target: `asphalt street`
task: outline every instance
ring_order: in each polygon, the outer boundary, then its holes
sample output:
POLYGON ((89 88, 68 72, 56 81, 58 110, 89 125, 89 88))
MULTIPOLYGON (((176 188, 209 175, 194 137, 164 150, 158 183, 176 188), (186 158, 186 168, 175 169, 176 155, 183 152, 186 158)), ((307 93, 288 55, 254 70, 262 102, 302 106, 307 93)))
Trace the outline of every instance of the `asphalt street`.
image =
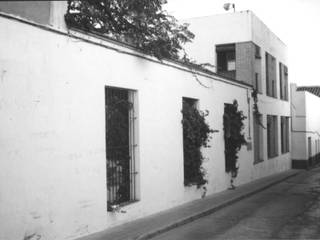
POLYGON ((320 239, 320 167, 309 171, 305 171, 298 175, 252 196, 220 210, 210 215, 157 236, 152 240, 196 240, 229 239, 320 239))

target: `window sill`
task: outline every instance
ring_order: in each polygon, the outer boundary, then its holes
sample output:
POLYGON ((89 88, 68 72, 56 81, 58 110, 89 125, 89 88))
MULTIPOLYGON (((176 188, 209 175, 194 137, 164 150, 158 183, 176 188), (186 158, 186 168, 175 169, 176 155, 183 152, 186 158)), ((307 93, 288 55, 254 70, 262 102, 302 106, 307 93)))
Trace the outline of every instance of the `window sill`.
POLYGON ((276 99, 278 99, 277 96, 273 96, 266 94, 266 96, 276 99))
MULTIPOLYGON (((139 200, 132 200, 118 204, 114 204, 115 207, 116 206, 118 206, 114 209, 119 209, 135 203, 139 202, 139 200)), ((113 206, 112 204, 110 207, 108 204, 107 208, 107 212, 112 212, 110 213, 115 212, 117 212, 117 210, 112 210, 111 206, 113 206)))
POLYGON ((265 160, 261 159, 258 159, 260 160, 255 160, 253 164, 256 165, 263 162, 265 160))
POLYGON ((279 156, 278 154, 273 156, 268 156, 268 160, 271 160, 279 156))
POLYGON ((287 152, 282 152, 282 156, 283 155, 290 153, 290 151, 285 151, 287 152))

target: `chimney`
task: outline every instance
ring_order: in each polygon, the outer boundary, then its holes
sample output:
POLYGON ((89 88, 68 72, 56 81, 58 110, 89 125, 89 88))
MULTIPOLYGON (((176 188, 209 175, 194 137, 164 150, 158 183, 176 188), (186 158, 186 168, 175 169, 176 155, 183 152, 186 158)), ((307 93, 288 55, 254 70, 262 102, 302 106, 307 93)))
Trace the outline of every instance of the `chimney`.
POLYGON ((62 30, 67 30, 67 27, 65 21, 64 15, 66 14, 68 6, 67 1, 68 0, 63 0, 65 1, 50 1, 50 12, 49 25, 50 25, 55 28, 62 30))
POLYGON ((58 29, 65 30, 67 29, 64 20, 64 16, 67 11, 67 0, 62 1, 0 1, 0 12, 2 12, 22 18, 43 25, 47 25, 58 29))

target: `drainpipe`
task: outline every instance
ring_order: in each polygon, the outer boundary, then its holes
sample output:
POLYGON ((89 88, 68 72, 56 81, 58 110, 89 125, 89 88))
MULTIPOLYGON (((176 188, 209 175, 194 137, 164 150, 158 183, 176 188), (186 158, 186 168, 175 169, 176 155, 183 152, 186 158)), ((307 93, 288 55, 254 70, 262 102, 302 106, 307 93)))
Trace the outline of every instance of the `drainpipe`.
POLYGON ((248 111, 248 127, 249 125, 248 134, 248 140, 251 140, 251 115, 250 115, 251 113, 250 108, 251 110, 250 102, 249 91, 247 88, 247 95, 248 111))

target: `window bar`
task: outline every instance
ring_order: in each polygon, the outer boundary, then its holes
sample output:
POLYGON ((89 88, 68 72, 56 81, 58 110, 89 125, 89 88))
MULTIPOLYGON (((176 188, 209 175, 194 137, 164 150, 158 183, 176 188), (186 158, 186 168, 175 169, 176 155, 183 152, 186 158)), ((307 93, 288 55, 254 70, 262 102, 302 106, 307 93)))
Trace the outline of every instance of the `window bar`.
POLYGON ((132 105, 132 107, 130 110, 130 123, 129 127, 130 131, 129 130, 130 136, 130 159, 131 157, 130 166, 130 182, 131 186, 130 190, 130 200, 134 200, 135 198, 135 138, 134 133, 135 131, 134 126, 135 116, 135 112, 134 105, 135 107, 134 98, 134 92, 131 92, 130 97, 130 101, 132 105))
POLYGON ((130 122, 131 122, 131 158, 132 158, 131 165, 131 180, 132 184, 131 191, 132 189, 131 196, 132 200, 136 199, 135 198, 135 173, 134 169, 135 165, 134 143, 135 145, 134 133, 135 129, 134 128, 135 112, 134 105, 135 107, 134 100, 134 96, 132 92, 131 97, 131 101, 133 105, 133 107, 131 111, 131 116, 132 118, 130 122))
POLYGON ((110 205, 125 203, 135 199, 135 145, 134 141, 135 139, 134 119, 135 121, 134 108, 134 92, 126 90, 106 87, 105 91, 106 99, 106 142, 107 170, 107 194, 108 210, 112 212, 112 207, 110 210, 110 205), (112 134, 117 134, 117 132, 123 130, 123 134, 114 138, 112 134))

